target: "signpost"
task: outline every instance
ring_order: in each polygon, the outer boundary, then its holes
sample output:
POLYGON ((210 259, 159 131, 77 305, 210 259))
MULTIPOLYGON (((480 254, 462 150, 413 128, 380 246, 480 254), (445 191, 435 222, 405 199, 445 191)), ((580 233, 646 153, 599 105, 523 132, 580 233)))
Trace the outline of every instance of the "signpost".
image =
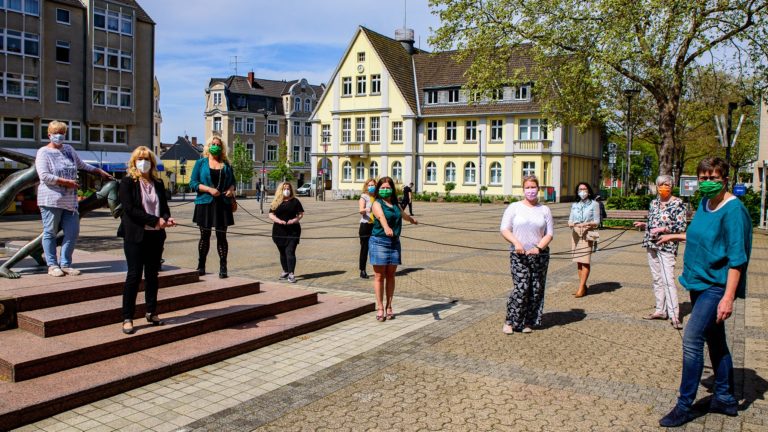
POLYGON ((747 189, 745 185, 746 184, 740 183, 739 184, 735 184, 733 188, 733 194, 738 197, 742 197, 742 196, 746 195, 747 189))
POLYGON ((680 177, 680 181, 679 192, 680 196, 689 197, 693 196, 698 188, 698 180, 696 176, 686 176, 684 175, 680 177))

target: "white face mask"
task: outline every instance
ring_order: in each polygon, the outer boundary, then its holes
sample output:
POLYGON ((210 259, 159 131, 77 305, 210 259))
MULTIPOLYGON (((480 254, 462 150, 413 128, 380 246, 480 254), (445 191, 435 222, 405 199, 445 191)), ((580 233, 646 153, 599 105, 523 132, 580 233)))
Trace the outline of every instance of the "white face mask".
POLYGON ((291 193, 291 191, 289 190, 283 190, 283 196, 286 197, 290 197, 291 193))
POLYGON ((58 146, 60 146, 64 141, 65 135, 63 134, 51 134, 50 137, 50 141, 54 144, 58 146))
POLYGON ((579 191, 578 193, 579 197, 583 200, 587 199, 588 195, 588 192, 586 191, 579 191))
POLYGON ((136 163, 136 167, 140 172, 144 174, 149 172, 151 168, 151 162, 147 160, 138 160, 136 163))

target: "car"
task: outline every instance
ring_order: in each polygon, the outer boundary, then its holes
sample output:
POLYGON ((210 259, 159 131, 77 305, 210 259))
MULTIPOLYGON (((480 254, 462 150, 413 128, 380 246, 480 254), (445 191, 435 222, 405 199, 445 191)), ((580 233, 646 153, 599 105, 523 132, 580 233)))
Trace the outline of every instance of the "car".
POLYGON ((300 187, 296 190, 296 195, 299 196, 310 196, 313 185, 310 183, 306 183, 300 187))

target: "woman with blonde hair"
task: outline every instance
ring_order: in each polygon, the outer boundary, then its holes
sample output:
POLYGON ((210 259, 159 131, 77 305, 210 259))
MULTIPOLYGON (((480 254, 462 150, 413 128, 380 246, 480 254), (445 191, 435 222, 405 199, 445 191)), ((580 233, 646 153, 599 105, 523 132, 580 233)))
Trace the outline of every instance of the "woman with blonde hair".
POLYGON ((148 147, 140 146, 133 151, 128 164, 127 176, 122 179, 119 188, 119 197, 123 210, 117 236, 124 238, 124 251, 128 268, 124 287, 122 312, 123 316, 123 332, 131 335, 134 331, 133 322, 136 306, 136 299, 143 272, 145 280, 145 317, 149 323, 156 326, 163 324, 156 314, 158 286, 158 277, 166 234, 164 229, 176 225, 170 214, 163 183, 158 177, 155 156, 148 147))
POLYGON ((277 188, 274 199, 270 207, 269 216, 273 223, 272 238, 279 251, 282 270, 279 280, 287 280, 291 283, 295 283, 296 249, 300 241, 301 230, 300 221, 303 217, 304 211, 302 204, 295 196, 294 187, 288 182, 284 182, 277 188))
POLYGON ((361 216, 359 228, 360 249, 359 262, 360 277, 366 279, 369 277, 366 270, 369 240, 373 229, 373 217, 372 213, 373 195, 376 189, 376 181, 373 177, 366 181, 363 187, 359 201, 359 212, 361 216))
POLYGON ((234 225, 233 208, 234 203, 235 179, 233 170, 227 159, 227 149, 223 140, 219 137, 213 137, 204 148, 203 157, 196 162, 192 172, 189 185, 191 189, 197 192, 193 221, 198 224, 201 236, 198 246, 199 255, 197 268, 200 275, 204 275, 207 256, 210 248, 211 231, 216 231, 217 249, 220 260, 219 278, 227 278, 227 266, 228 244, 226 236, 227 227, 234 225))

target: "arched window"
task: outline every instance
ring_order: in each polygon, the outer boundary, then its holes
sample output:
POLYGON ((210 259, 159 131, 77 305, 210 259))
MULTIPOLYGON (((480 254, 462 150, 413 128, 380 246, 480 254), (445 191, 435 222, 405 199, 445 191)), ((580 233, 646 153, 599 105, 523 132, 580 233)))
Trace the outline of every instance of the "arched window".
POLYGON ((431 183, 436 183, 437 181, 437 168, 435 162, 428 162, 426 166, 426 182, 431 183))
POLYGON ((310 99, 308 98, 307 98, 304 103, 304 111, 307 112, 311 112, 312 110, 312 104, 310 99))
POLYGON ((352 166, 350 161, 345 161, 347 162, 344 162, 342 170, 343 174, 343 180, 346 181, 351 181, 352 179, 352 166))
POLYGON ((376 161, 372 161, 369 168, 370 177, 376 179, 379 177, 379 171, 378 164, 376 161))
POLYGON ((366 168, 364 162, 360 161, 356 164, 355 177, 356 181, 363 181, 365 180, 366 168))
POLYGON ((464 166, 464 184, 472 184, 476 183, 476 167, 474 162, 467 162, 464 166))
POLYGON ((392 163, 392 172, 391 177, 397 182, 402 182, 402 165, 400 161, 396 161, 392 163))
POLYGON ((502 170, 500 162, 493 162, 490 166, 490 183, 493 184, 498 185, 502 183, 502 170))
POLYGON ((456 165, 452 162, 448 162, 445 167, 445 181, 446 183, 451 182, 456 182, 456 165))
POLYGON ((297 97, 296 97, 294 101, 294 111, 301 111, 301 98, 297 97))

